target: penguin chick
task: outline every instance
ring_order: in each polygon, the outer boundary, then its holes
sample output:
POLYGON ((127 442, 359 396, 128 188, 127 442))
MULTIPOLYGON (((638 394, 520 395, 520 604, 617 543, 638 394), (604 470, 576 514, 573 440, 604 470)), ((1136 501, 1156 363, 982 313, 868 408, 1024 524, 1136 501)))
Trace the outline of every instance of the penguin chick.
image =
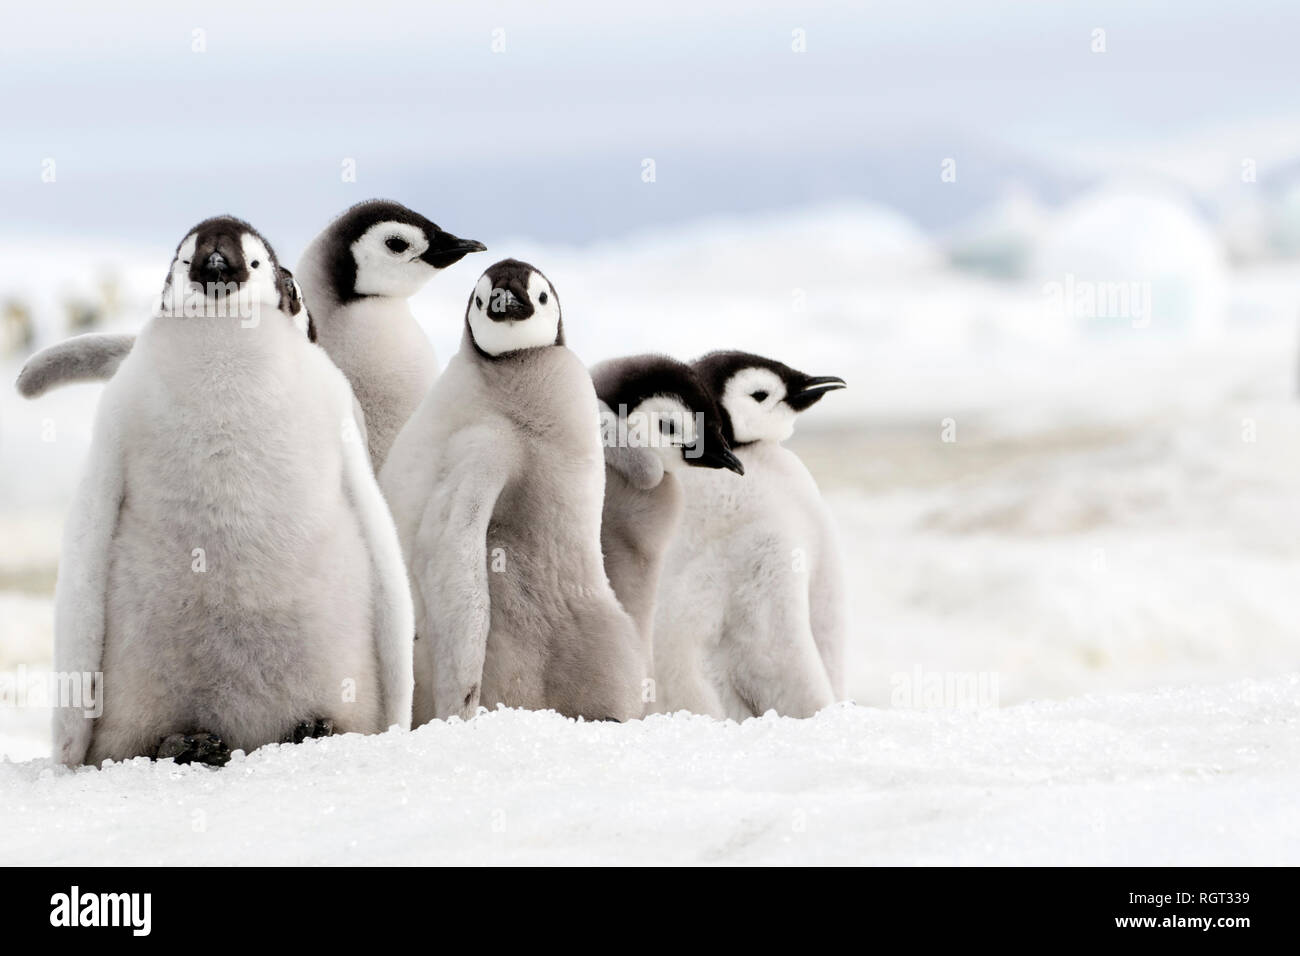
POLYGON ((622 609, 607 579, 601 554, 600 531, 605 472, 593 382, 578 358, 564 346, 560 304, 551 282, 533 266, 510 259, 493 264, 478 280, 468 300, 462 346, 399 435, 381 472, 381 486, 391 507, 409 569, 417 622, 415 724, 452 716, 471 717, 480 704, 555 710, 568 716, 623 720, 641 715, 641 682, 647 677, 633 620, 622 609))
POLYGON ((681 474, 686 500, 684 516, 664 562, 654 630, 656 681, 661 707, 741 719, 775 709, 779 714, 806 718, 843 694, 842 658, 845 623, 841 562, 831 518, 810 474, 796 455, 780 444, 791 435, 797 415, 846 383, 834 376, 812 377, 768 358, 735 351, 710 353, 692 365, 719 406, 723 435, 746 469, 744 482, 724 473, 695 470, 681 474))
POLYGON ((179 243, 156 311, 105 388, 97 414, 88 461, 66 523, 56 588, 54 669, 86 676, 95 689, 95 709, 63 705, 54 709, 55 758, 69 765, 156 755, 221 765, 231 750, 298 738, 303 727, 370 733, 410 724, 413 617, 400 548, 354 424, 355 407, 348 383, 322 350, 308 342, 287 311, 294 307, 270 246, 250 225, 227 216, 201 222, 179 243))
POLYGON ((742 474, 744 468, 723 439, 720 417, 714 403, 691 366, 665 356, 648 354, 604 361, 590 371, 600 401, 606 472, 601 538, 606 572, 620 602, 636 623, 648 672, 653 673, 653 619, 655 598, 665 552, 677 528, 683 509, 682 487, 674 475, 685 467, 724 468, 742 474))
MULTIPOLYGON (((18 390, 25 398, 35 398, 52 389, 68 384, 108 380, 113 376, 135 342, 135 334, 88 333, 67 339, 41 350, 30 357, 20 371, 16 384, 18 390)), ((312 342, 316 341, 315 328, 307 311, 300 288, 289 270, 281 266, 279 270, 281 278, 283 311, 312 342)))
POLYGON ((485 250, 483 243, 456 237, 400 203, 372 199, 353 206, 333 221, 308 245, 297 265, 298 278, 309 302, 320 343, 346 375, 365 414, 371 457, 377 474, 396 435, 429 390, 438 374, 437 358, 429 340, 413 316, 408 302, 432 277, 470 253, 485 250))

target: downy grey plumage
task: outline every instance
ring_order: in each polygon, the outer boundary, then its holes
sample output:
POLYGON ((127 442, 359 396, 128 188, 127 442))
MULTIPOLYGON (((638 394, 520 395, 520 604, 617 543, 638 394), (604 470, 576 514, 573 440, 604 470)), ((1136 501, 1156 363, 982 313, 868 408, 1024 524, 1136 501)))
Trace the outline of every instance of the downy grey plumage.
POLYGON ((411 579, 417 626, 415 725, 436 718, 472 716, 480 704, 556 710, 569 716, 623 720, 641 715, 641 682, 646 678, 634 622, 622 609, 606 577, 599 543, 605 472, 592 381, 578 358, 564 346, 560 307, 553 286, 537 269, 513 259, 489 267, 470 294, 461 348, 397 438, 381 474, 381 485, 394 515, 411 579))
POLYGON ((681 476, 686 493, 686 511, 667 555, 658 598, 655 632, 656 679, 660 710, 683 710, 741 719, 771 711, 806 718, 842 696, 845 617, 841 559, 830 515, 806 466, 782 444, 792 433, 796 416, 845 382, 833 376, 812 377, 769 359, 743 352, 716 352, 692 363, 720 408, 724 435, 745 468, 745 477, 693 469, 681 476))
POLYGON ((302 724, 374 733, 393 725, 410 726, 412 610, 397 538, 367 461, 346 379, 296 323, 271 247, 247 223, 221 216, 200 224, 183 239, 172 262, 158 312, 146 325, 102 394, 86 469, 67 520, 56 589, 55 670, 69 674, 95 674, 101 715, 91 720, 80 706, 57 707, 54 721, 55 758, 70 765, 155 755, 161 740, 203 735, 227 749, 247 749, 291 738, 302 724), (177 308, 178 297, 202 307, 203 314, 177 308))

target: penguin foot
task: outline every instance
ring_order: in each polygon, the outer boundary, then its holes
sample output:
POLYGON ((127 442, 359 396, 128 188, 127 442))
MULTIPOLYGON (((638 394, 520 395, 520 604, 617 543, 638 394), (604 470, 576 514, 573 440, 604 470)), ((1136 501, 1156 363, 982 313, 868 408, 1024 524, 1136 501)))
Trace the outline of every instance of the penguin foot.
POLYGON ((303 721, 296 725, 288 742, 296 744, 301 743, 305 740, 331 736, 334 732, 333 719, 321 717, 316 719, 303 721))
POLYGON ((231 751, 219 735, 203 731, 186 734, 171 734, 161 739, 155 754, 155 760, 172 759, 178 764, 198 763, 216 767, 223 766, 230 761, 231 751))

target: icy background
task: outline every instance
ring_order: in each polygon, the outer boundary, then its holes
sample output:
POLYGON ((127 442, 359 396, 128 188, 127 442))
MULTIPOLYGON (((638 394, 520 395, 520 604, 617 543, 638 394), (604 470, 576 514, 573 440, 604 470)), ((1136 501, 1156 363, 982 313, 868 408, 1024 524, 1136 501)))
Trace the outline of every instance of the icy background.
MULTIPOLYGON (((1296 792, 1300 719, 1300 406, 1300 122, 1292 97, 1299 10, 1279 2, 1136 11, 1130 4, 930 3, 892 9, 762 3, 704 12, 672 2, 597 17, 582 4, 408 10, 368 4, 366 19, 257 8, 262 30, 223 31, 192 11, 163 5, 124 33, 108 9, 46 10, 0 39, 6 78, 0 97, 9 124, 0 162, 0 377, 11 382, 28 350, 67 336, 77 315, 101 329, 137 329, 178 238, 199 217, 228 210, 259 225, 288 264, 332 214, 370 195, 397 198, 490 248, 448 270, 416 298, 416 313, 444 359, 458 346, 465 298, 481 268, 507 255, 535 262, 558 287, 571 346, 587 361, 652 349, 688 358, 713 348, 745 348, 851 383, 804 415, 793 441, 832 504, 848 561, 852 612, 848 706, 806 722, 763 720, 738 726, 674 717, 623 727, 570 725, 551 715, 507 714, 370 740, 334 740, 249 754, 220 774, 140 763, 73 775, 48 767, 45 711, 0 706, 0 757, 0 795, 6 861, 70 861, 88 839, 106 861, 517 861, 1300 862, 1296 792), (1056 289, 1137 282, 1151 308, 1097 315, 1061 306, 1056 289), (997 708, 916 699, 917 676, 994 681, 997 708), (185 142, 186 118, 213 97, 233 107, 218 136, 185 142), (339 181, 342 158, 357 159, 358 182, 339 181), (75 829, 56 831, 61 814, 86 811, 75 829), (807 29, 808 52, 790 51, 794 28, 807 29), (1089 51, 1095 27, 1106 28, 1107 52, 1089 51), (492 31, 505 25, 506 52, 491 53, 492 31), (57 160, 56 182, 40 182, 43 159, 57 160), (656 159, 656 181, 641 181, 642 159, 656 159), (206 53, 191 52, 196 27, 206 28, 206 53)), ((79 385, 29 403, 0 389, 0 673, 48 668, 60 526, 84 457, 99 387, 79 385)))

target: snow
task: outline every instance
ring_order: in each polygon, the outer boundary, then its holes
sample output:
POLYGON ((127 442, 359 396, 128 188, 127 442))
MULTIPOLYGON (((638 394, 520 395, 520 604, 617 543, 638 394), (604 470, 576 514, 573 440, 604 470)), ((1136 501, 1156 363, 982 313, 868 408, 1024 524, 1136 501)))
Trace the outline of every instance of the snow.
POLYGON ((939 442, 939 424, 909 429, 867 428, 861 436, 824 443, 796 436, 796 444, 831 502, 848 558, 854 638, 849 646, 850 690, 863 703, 888 701, 888 677, 918 663, 935 672, 998 672, 1003 701, 1149 688, 1165 683, 1273 675, 1300 670, 1295 621, 1300 617, 1300 546, 1295 476, 1300 473, 1300 419, 1292 402, 1258 396, 1194 415, 1163 417, 1125 427, 1061 428, 1050 433, 990 434, 962 422, 953 445, 939 442))
POLYGON ((222 770, 137 761, 74 772, 39 761, 0 764, 0 865, 38 860, 51 864, 599 864, 851 864, 1293 864, 1300 859, 1300 825, 1293 808, 1300 777, 1300 676, 1265 681, 1024 705, 963 713, 836 706, 805 722, 769 716, 739 724, 680 714, 621 725, 574 723, 551 713, 508 711, 372 737, 351 735, 239 754, 222 770))

